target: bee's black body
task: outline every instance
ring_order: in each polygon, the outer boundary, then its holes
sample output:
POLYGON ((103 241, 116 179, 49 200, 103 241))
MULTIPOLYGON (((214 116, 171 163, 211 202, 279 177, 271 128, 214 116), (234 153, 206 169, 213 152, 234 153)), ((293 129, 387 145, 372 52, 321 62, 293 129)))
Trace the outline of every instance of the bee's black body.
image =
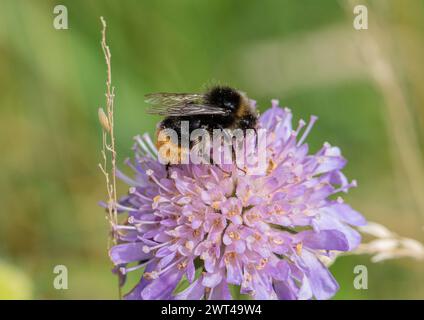
MULTIPOLYGON (((152 107, 148 112, 161 115, 165 117, 158 125, 157 136, 163 129, 172 129, 178 136, 178 141, 189 138, 192 132, 197 129, 203 129, 207 131, 212 139, 215 129, 228 130, 240 129, 244 131, 248 129, 256 129, 258 116, 245 94, 229 87, 223 86, 216 86, 203 94, 181 93, 158 93, 147 95, 147 102, 151 103, 152 107), (182 131, 183 122, 188 122, 188 137, 182 137, 182 131)), ((181 161, 182 153, 182 146, 171 141, 163 141, 158 139, 156 145, 160 153, 162 158, 168 159, 169 163, 181 161), (167 147, 162 155, 162 149, 164 145, 167 147), (174 149, 176 152, 169 152, 174 149)), ((193 141, 189 139, 189 149, 191 150, 199 141, 193 141)))
MULTIPOLYGON (((176 131, 180 136, 181 125, 182 121, 188 121, 190 134, 193 130, 200 129, 206 129, 211 135, 214 129, 255 129, 257 122, 257 114, 252 110, 246 97, 236 90, 229 87, 215 87, 205 93, 203 99, 205 104, 220 109, 225 110, 225 114, 202 114, 186 115, 168 116, 161 121, 158 128, 159 130, 168 128, 176 131)), ((190 104, 190 100, 186 103, 190 104)))

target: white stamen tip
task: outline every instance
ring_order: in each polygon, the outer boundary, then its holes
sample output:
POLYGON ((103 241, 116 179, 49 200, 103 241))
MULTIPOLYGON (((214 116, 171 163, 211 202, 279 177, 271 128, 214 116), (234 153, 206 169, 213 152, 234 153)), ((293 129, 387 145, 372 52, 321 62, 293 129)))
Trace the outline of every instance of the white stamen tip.
POLYGON ((146 169, 146 173, 148 176, 152 176, 154 172, 152 169, 148 169, 147 171, 146 169))
POLYGON ((142 247, 142 251, 145 253, 149 253, 150 252, 150 248, 149 247, 145 245, 145 246, 142 247))

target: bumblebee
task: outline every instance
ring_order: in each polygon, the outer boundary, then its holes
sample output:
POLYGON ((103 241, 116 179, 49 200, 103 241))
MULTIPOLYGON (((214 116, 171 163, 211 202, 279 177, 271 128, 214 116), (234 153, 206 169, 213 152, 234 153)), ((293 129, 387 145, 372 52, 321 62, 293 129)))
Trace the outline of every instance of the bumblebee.
MULTIPOLYGON (((183 121, 187 121, 189 126, 188 130, 190 134, 193 130, 200 129, 205 129, 208 133, 212 135, 215 129, 231 129, 229 130, 240 129, 244 130, 251 129, 256 130, 258 115, 245 93, 227 86, 214 86, 206 92, 201 94, 195 93, 154 93, 146 95, 146 102, 152 105, 147 113, 161 115, 165 117, 157 126, 157 130, 156 139, 160 131, 166 129, 173 129, 178 135, 178 141, 181 141, 181 129, 183 121)), ((173 147, 178 149, 176 154, 181 161, 181 145, 173 145, 173 147)), ((169 141, 160 141, 157 139, 156 145, 159 151, 164 143, 169 143, 169 141)), ((191 150, 196 144, 196 142, 190 142, 189 147, 191 150)), ((170 155, 160 155, 165 158, 170 155)))

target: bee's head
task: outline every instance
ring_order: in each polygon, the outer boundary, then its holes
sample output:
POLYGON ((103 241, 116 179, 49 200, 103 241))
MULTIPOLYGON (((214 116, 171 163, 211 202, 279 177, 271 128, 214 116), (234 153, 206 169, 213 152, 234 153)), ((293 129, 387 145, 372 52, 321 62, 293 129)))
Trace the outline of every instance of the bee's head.
POLYGON ((211 89, 207 94, 207 99, 210 104, 225 108, 231 111, 231 112, 235 112, 239 106, 241 101, 241 96, 238 91, 229 87, 222 86, 218 86, 211 89))
POLYGON ((255 114, 251 113, 247 113, 241 118, 240 118, 238 123, 240 128, 240 129, 244 130, 249 129, 255 129, 257 124, 257 118, 255 114))

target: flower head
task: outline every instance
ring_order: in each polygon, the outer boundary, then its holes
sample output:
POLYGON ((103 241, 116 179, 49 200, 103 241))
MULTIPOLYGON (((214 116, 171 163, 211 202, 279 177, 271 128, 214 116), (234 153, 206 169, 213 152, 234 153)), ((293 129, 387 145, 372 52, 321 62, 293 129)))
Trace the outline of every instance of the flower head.
POLYGON ((273 101, 273 106, 259 118, 259 128, 267 130, 267 165, 263 174, 250 175, 244 174, 236 167, 223 170, 214 165, 174 165, 168 168, 156 160, 157 151, 148 136, 136 137, 134 161, 127 164, 134 170, 135 177, 131 178, 119 172, 119 176, 130 185, 129 194, 119 201, 118 210, 128 213, 126 223, 115 226, 119 243, 110 249, 110 256, 122 276, 136 269, 144 269, 140 282, 126 297, 132 299, 231 299, 229 285, 234 285, 241 293, 250 295, 256 299, 328 299, 338 290, 338 284, 320 259, 331 254, 331 251, 350 251, 360 243, 360 234, 349 226, 365 225, 365 219, 340 198, 334 199, 333 195, 346 191, 356 183, 349 182, 340 170, 345 166, 346 162, 339 149, 327 143, 315 154, 309 154, 308 146, 304 141, 316 119, 312 116, 308 125, 301 120, 296 130, 292 128, 292 115, 290 110, 280 108, 277 101, 273 101), (183 278, 189 282, 188 288, 176 293, 176 287, 183 278))

